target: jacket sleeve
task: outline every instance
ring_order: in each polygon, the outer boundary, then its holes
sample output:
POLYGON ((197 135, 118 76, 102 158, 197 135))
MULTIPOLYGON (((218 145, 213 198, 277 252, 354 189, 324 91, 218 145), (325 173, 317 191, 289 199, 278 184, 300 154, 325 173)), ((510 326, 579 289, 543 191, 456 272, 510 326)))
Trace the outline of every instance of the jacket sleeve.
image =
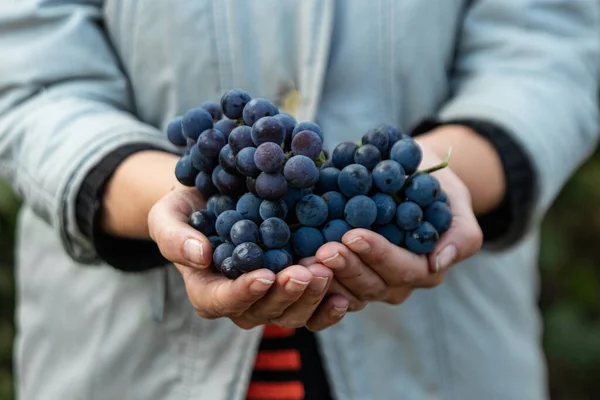
POLYGON ((497 0, 473 0, 467 11, 459 39, 452 80, 452 97, 441 109, 439 117, 443 120, 472 119, 487 121, 503 127, 530 158, 537 178, 529 224, 540 219, 572 173, 593 151, 598 138, 598 106, 597 101, 600 55, 600 3, 596 0, 521 0, 517 1, 497 0))
POLYGON ((93 244, 79 229, 76 222, 75 199, 83 180, 98 162, 116 149, 131 144, 149 145, 153 148, 175 151, 157 129, 141 122, 134 116, 130 89, 102 27, 102 0, 31 0, 15 1, 1 0, 0 5, 0 167, 0 175, 7 178, 26 204, 57 230, 67 252, 78 262, 96 262, 97 258, 93 244))

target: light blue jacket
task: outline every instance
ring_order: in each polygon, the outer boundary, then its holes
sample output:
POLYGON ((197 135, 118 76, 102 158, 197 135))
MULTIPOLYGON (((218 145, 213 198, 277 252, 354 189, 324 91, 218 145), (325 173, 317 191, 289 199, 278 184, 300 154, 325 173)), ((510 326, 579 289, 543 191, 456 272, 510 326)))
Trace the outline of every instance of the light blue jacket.
POLYGON ((329 149, 338 141, 358 139, 367 129, 385 121, 407 130, 425 116, 481 118, 506 127, 532 157, 539 179, 535 207, 526 236, 516 245, 502 251, 487 250, 451 270, 444 284, 435 289, 418 291, 401 307, 374 303, 317 336, 337 400, 437 399, 468 400, 534 400, 546 398, 546 371, 540 343, 541 327, 537 304, 538 284, 537 257, 539 221, 569 176, 594 148, 598 135, 596 93, 600 55, 600 4, 595 0, 368 0, 0 0, 0 174, 8 178, 25 203, 19 224, 17 374, 21 399, 182 399, 243 399, 261 329, 242 331, 227 320, 205 321, 196 316, 188 303, 180 276, 171 268, 135 275, 121 273, 105 265, 85 266, 97 260, 92 244, 77 229, 73 203, 83 178, 104 155, 128 143, 147 143, 169 150, 163 130, 173 116, 236 86, 279 102, 295 91, 300 95, 299 120, 314 119, 323 127, 329 149))

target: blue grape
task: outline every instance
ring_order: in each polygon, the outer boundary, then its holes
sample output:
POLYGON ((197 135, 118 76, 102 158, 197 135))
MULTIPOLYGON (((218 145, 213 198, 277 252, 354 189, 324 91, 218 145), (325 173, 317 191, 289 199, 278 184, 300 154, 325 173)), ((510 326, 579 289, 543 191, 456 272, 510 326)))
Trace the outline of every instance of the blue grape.
POLYGON ((362 165, 370 171, 381 161, 381 154, 377 147, 371 144, 367 144, 362 146, 357 149, 354 155, 354 163, 362 165))
POLYGON ((440 235, 444 233, 451 227, 452 221, 452 214, 450 208, 446 203, 439 201, 435 201, 426 208, 424 212, 424 221, 429 222, 436 230, 440 235))
POLYGON ((202 108, 208 112, 211 116, 212 120, 216 123, 217 121, 221 120, 223 116, 222 111, 219 105, 215 103, 211 102, 205 102, 200 105, 200 108, 202 108))
POLYGON ((256 191, 258 195, 262 198, 266 200, 278 200, 284 197, 287 191, 287 182, 285 178, 281 173, 277 173, 271 174, 263 172, 257 177, 256 182, 256 191))
POLYGON ((335 167, 341 170, 345 168, 345 167, 354 163, 354 155, 359 146, 355 143, 351 142, 342 142, 337 145, 334 149, 332 153, 331 159, 335 167))
POLYGON ((214 250, 223 243, 220 237, 216 235, 207 236, 212 248, 214 252, 214 250))
POLYGON ((446 193, 442 190, 441 190, 438 195, 436 199, 436 201, 444 202, 445 203, 449 205, 449 201, 446 193))
POLYGON ((235 223, 244 219, 241 214, 234 210, 226 210, 219 214, 216 219, 215 228, 218 235, 225 241, 231 241, 230 233, 232 228, 235 223))
POLYGON ((416 254, 426 254, 431 252, 435 247, 439 239, 439 234, 431 224, 427 222, 423 222, 414 230, 406 234, 405 243, 406 248, 416 254))
POLYGON ((196 141, 193 139, 187 138, 186 136, 186 146, 188 151, 192 149, 196 144, 196 141))
POLYGON ((205 110, 201 108, 193 108, 186 112, 183 117, 182 122, 182 130, 184 135, 189 138, 194 140, 198 139, 202 132, 213 128, 213 123, 211 115, 205 110))
POLYGON ((234 245, 238 245, 247 242, 257 243, 259 238, 259 234, 258 227, 256 223, 252 221, 247 219, 242 220, 238 221, 231 227, 230 236, 231 240, 234 245))
POLYGON ((224 260, 232 256, 233 251, 236 247, 232 244, 228 243, 223 243, 216 248, 213 253, 213 262, 218 270, 221 270, 222 265, 224 260))
POLYGON ((197 142, 197 146, 199 150, 202 155, 208 158, 217 158, 221 149, 226 143, 224 135, 219 131, 215 129, 209 129, 202 132, 198 138, 197 142))
POLYGON ((295 212, 296 210, 296 216, 301 225, 313 227, 319 226, 326 222, 328 217, 328 206, 324 199, 317 195, 311 194, 303 197, 296 205, 295 212))
POLYGON ((393 224, 388 224, 376 227, 374 231, 379 234, 386 238, 389 242, 397 246, 402 246, 404 242, 405 232, 396 225, 392 223, 393 224))
POLYGON ((324 239, 321 232, 318 229, 310 227, 302 227, 293 234, 292 243, 294 252, 298 257, 302 258, 314 256, 319 248, 324 244, 324 239))
POLYGON ((247 177, 251 177, 256 178, 261 172, 258 168, 255 163, 255 157, 256 148, 252 147, 247 147, 238 152, 236 156, 236 167, 239 172, 243 175, 247 177))
POLYGON ((416 229, 419 225, 423 219, 423 213, 421 208, 418 204, 408 201, 402 203, 397 207, 396 212, 396 224, 402 229, 406 231, 410 231, 416 229))
POLYGON ((341 170, 338 180, 338 185, 340 190, 345 196, 350 197, 368 194, 372 187, 372 178, 370 173, 365 166, 357 164, 351 164, 341 170))
POLYGON ((195 186, 198 191, 202 194, 203 198, 207 199, 213 195, 218 191, 212 182, 210 175, 203 171, 202 171, 197 174, 195 181, 195 186))
POLYGON ((190 156, 182 156, 178 161, 175 168, 175 174, 176 178, 182 185, 191 187, 195 185, 196 176, 197 176, 199 172, 192 164, 190 156))
POLYGON ((227 142, 230 134, 233 130, 234 129, 240 125, 237 121, 228 119, 222 119, 214 124, 214 129, 216 129, 220 131, 224 136, 227 142))
POLYGON ((261 218, 259 211, 261 204, 263 200, 251 193, 246 193, 239 198, 236 206, 236 210, 245 218, 258 223, 260 222, 261 218))
POLYGON ((285 131, 284 148, 289 150, 291 147, 292 133, 297 123, 297 121, 290 115, 286 113, 280 113, 273 117, 281 122, 284 127, 285 131))
POLYGON ((267 249, 276 249, 283 248, 289 241, 291 237, 291 233, 288 225, 284 220, 277 218, 268 218, 260 225, 259 232, 261 242, 267 249))
POLYGON ((200 211, 195 211, 189 216, 188 220, 188 224, 193 228, 197 230, 206 236, 210 236, 214 232, 215 224, 216 219, 214 215, 206 210, 198 210, 200 211))
POLYGON ((383 225, 391 223, 394 219, 396 212, 397 207, 395 202, 393 198, 386 194, 381 193, 377 193, 371 197, 375 203, 377 207, 377 217, 374 223, 378 225, 383 225))
POLYGON ((219 172, 223 171, 222 167, 219 165, 217 165, 213 170, 211 174, 211 178, 214 185, 217 186, 217 176, 219 172))
POLYGON ((328 215, 329 219, 339 219, 343 218, 344 212, 345 207, 347 202, 346 198, 340 193, 335 191, 329 191, 321 196, 326 203, 328 207, 328 215))
POLYGON ((209 197, 206 204, 206 207, 209 212, 211 212, 216 215, 216 206, 219 195, 213 195, 209 197))
POLYGON ((273 249, 267 251, 264 253, 263 266, 268 269, 277 274, 289 266, 292 265, 293 261, 291 256, 286 250, 280 249, 273 249))
POLYGON ((315 123, 310 121, 302 121, 297 124, 292 132, 291 138, 293 139, 299 132, 307 130, 315 133, 323 140, 324 137, 323 134, 321 127, 315 123))
POLYGON ((391 149, 389 158, 399 163, 403 168, 406 174, 411 174, 415 172, 421 163, 423 155, 420 147, 417 142, 416 142, 410 138, 406 138, 396 142, 391 149))
POLYGON ((327 159, 326 161, 321 164, 320 169, 323 170, 321 169, 331 168, 335 168, 335 166, 332 160, 331 159, 327 159))
POLYGON ((280 171, 285 162, 285 156, 283 150, 278 144, 271 142, 266 142, 258 146, 254 155, 254 161, 259 170, 264 172, 273 173, 280 171))
POLYGON ((214 212, 217 217, 222 213, 229 210, 236 210, 236 204, 235 200, 231 197, 226 195, 215 195, 216 200, 215 201, 215 207, 214 212))
POLYGON ((374 201, 369 197, 362 195, 358 195, 348 200, 344 212, 344 218, 353 228, 370 228, 377 218, 377 207, 374 201))
POLYGON ((311 187, 318 182, 319 176, 319 170, 311 159, 302 155, 297 155, 289 159, 285 164, 283 174, 284 172, 285 177, 291 186, 297 188, 307 188, 311 187))
POLYGON ((223 170, 220 170, 217 175, 215 185, 222 194, 234 196, 238 195, 242 188, 242 181, 240 177, 231 174, 223 170))
POLYGON ((345 221, 340 219, 335 219, 330 221, 323 227, 322 232, 324 238, 326 242, 337 242, 341 243, 342 238, 346 232, 347 232, 353 228, 345 221))
POLYGON ((243 271, 235 269, 233 264, 232 257, 227 257, 222 263, 221 267, 221 271, 225 277, 226 276, 229 279, 233 280, 239 278, 242 274, 243 276, 243 271))
POLYGON ((362 138, 362 143, 363 147, 366 145, 372 145, 377 148, 380 153, 384 153, 388 151, 389 143, 389 137, 386 131, 376 129, 371 129, 364 134, 362 138))
POLYGON ((441 191, 441 188, 438 180, 432 175, 425 173, 417 173, 409 178, 404 189, 404 194, 407 199, 423 207, 427 206, 435 201, 441 191))
POLYGON ((288 207, 287 203, 283 200, 271 201, 267 200, 263 200, 260 205, 259 210, 260 217, 264 220, 275 217, 275 218, 286 219, 288 211, 288 207))
POLYGON ((289 187, 288 190, 283 199, 286 203, 288 207, 288 210, 294 210, 297 203, 301 198, 309 194, 311 194, 310 189, 302 189, 294 187, 289 187))
POLYGON ((183 134, 182 127, 182 123, 183 117, 179 116, 172 121, 168 124, 167 129, 167 137, 170 142, 175 145, 181 147, 186 146, 186 138, 183 134))
POLYGON ((396 142, 400 140, 405 136, 401 133, 394 127, 390 125, 387 125, 383 124, 385 125, 380 125, 376 130, 387 135, 388 137, 388 146, 386 150, 383 152, 389 151, 396 142))
POLYGON ((258 146, 263 143, 269 142, 273 142, 281 146, 285 138, 285 129, 282 123, 277 119, 273 117, 263 117, 256 122, 252 127, 251 135, 254 145, 258 146))
POLYGON ((318 181, 315 188, 317 192, 322 193, 333 191, 338 191, 338 181, 340 170, 334 167, 324 168, 320 169, 318 181))
POLYGON ((246 177, 246 186, 248 191, 253 194, 258 195, 256 191, 256 178, 250 177, 246 177))
POLYGON ((252 126, 261 118, 269 116, 276 116, 279 112, 278 108, 273 104, 267 100, 262 98, 256 98, 249 101, 244 108, 243 113, 243 117, 244 121, 248 126, 252 126))
POLYGON ((400 164, 393 160, 384 160, 377 164, 372 173, 373 182, 377 189, 385 193, 395 193, 401 190, 406 180, 404 170, 400 164))
POLYGON ((222 97, 220 101, 221 108, 224 115, 228 118, 233 120, 237 120, 243 117, 243 110, 247 103, 251 101, 250 95, 246 92, 242 90, 238 89, 233 89, 226 92, 222 97))
POLYGON ((224 170, 229 173, 233 174, 237 174, 236 161, 236 157, 230 149, 229 145, 224 145, 219 154, 219 163, 224 170))
POLYGON ((314 160, 319 156, 322 150, 322 139, 314 132, 305 130, 297 133, 293 138, 291 144, 291 150, 294 155, 303 155, 308 157, 314 160))
POLYGON ((189 156, 194 167, 195 168, 200 171, 204 171, 208 173, 214 169, 217 164, 217 159, 213 157, 207 157, 200 153, 200 148, 195 144, 190 150, 189 156))
POLYGON ((231 131, 228 138, 228 143, 233 153, 237 155, 239 151, 247 147, 254 147, 251 135, 252 135, 252 131, 250 127, 246 126, 238 126, 231 131))
POLYGON ((237 245, 232 254, 232 262, 234 269, 244 272, 248 272, 262 268, 264 256, 262 249, 255 243, 247 242, 237 245))

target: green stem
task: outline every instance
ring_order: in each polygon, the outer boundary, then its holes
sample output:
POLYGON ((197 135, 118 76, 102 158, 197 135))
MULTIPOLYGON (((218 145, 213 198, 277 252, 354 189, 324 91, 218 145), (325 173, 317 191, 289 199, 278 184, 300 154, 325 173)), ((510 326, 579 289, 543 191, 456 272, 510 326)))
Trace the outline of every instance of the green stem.
POLYGON ((318 157, 315 161, 316 166, 319 168, 321 167, 321 165, 327 161, 324 152, 321 152, 318 157))
POLYGON ((450 147, 446 156, 443 161, 439 164, 435 166, 419 171, 421 173, 432 173, 445 168, 448 166, 450 159, 452 151, 452 148, 450 147))

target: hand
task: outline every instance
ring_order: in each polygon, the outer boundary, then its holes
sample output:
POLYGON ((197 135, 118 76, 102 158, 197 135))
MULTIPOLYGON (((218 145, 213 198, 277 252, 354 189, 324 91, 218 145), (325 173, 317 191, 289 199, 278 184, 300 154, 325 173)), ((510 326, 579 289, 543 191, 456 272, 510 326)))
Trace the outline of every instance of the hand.
POLYGON ((349 304, 347 299, 339 295, 325 296, 329 289, 333 274, 330 269, 316 262, 305 266, 290 266, 276 275, 267 269, 261 269, 243 275, 235 280, 229 280, 209 267, 212 260, 212 251, 210 243, 202 234, 189 226, 186 221, 189 215, 194 211, 204 207, 204 202, 196 190, 192 188, 177 187, 156 203, 149 213, 148 222, 151 237, 158 245, 163 255, 175 264, 183 277, 189 299, 199 316, 209 319, 224 317, 230 318, 235 324, 244 329, 250 329, 260 325, 273 323, 283 327, 294 328, 305 326, 311 330, 316 331, 324 329, 339 322, 345 314, 349 304))

